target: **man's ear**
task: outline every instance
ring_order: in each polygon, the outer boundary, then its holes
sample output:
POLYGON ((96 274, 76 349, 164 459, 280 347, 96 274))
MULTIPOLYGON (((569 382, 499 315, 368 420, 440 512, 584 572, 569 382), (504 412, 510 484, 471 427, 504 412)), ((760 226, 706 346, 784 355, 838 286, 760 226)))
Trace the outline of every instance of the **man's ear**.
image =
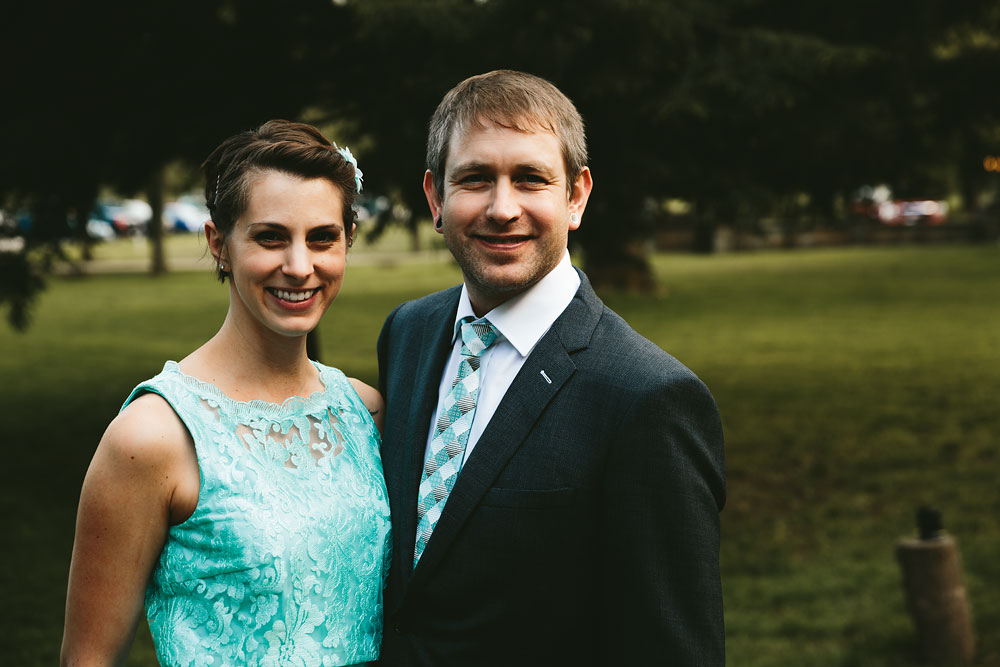
POLYGON ((428 204, 432 218, 435 223, 435 230, 441 233, 442 231, 440 222, 442 213, 442 204, 433 181, 433 177, 430 170, 426 170, 424 175, 423 184, 423 188, 428 204))
POLYGON ((593 185, 592 175, 588 167, 584 167, 575 180, 573 184, 573 192, 569 199, 568 208, 571 216, 569 229, 572 230, 579 228, 593 185))

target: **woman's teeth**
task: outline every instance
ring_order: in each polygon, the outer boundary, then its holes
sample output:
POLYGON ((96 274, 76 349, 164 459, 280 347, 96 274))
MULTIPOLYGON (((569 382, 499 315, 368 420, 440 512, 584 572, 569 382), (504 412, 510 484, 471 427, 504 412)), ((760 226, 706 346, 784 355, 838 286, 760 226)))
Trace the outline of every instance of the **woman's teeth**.
POLYGON ((280 299, 292 302, 296 302, 303 301, 311 297, 316 291, 316 289, 302 292, 294 292, 277 289, 271 289, 272 293, 280 299))

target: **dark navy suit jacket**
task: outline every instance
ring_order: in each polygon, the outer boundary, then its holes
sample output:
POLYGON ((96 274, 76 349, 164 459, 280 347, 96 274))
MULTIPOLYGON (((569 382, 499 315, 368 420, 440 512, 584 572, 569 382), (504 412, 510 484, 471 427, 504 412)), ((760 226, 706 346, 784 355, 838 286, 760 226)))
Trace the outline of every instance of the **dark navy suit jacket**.
POLYGON ((725 501, 722 429, 716 405, 704 384, 686 367, 635 331, 601 302, 584 275, 574 299, 529 355, 464 466, 417 568, 413 569, 417 495, 427 437, 451 340, 460 287, 400 305, 386 320, 378 344, 381 390, 388 404, 382 454, 392 513, 394 555, 385 595, 385 634, 380 664, 387 666, 554 665, 723 665, 725 660, 721 586, 718 565, 719 513, 725 501))

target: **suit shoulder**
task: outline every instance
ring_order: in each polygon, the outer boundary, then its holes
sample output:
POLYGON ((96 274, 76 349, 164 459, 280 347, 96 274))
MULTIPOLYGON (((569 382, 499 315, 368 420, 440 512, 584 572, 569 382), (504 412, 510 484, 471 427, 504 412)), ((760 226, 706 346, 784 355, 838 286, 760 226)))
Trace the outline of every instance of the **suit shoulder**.
POLYGON ((658 376, 694 376, 693 372, 675 357, 647 338, 636 331, 617 313, 605 306, 591 341, 591 349, 597 351, 602 355, 609 355, 614 361, 614 365, 623 367, 632 372, 640 371, 652 378, 658 376))
POLYGON ((461 290, 461 284, 423 297, 402 303, 393 312, 392 317, 396 322, 403 323, 415 319, 423 319, 429 313, 457 302, 458 296, 461 290))

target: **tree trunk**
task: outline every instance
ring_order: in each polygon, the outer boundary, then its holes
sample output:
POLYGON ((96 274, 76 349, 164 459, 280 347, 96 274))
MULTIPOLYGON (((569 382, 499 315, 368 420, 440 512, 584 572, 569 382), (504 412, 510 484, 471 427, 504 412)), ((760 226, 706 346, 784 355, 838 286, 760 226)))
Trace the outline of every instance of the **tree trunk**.
MULTIPOLYGON (((655 284, 652 269, 646 256, 646 245, 643 232, 638 229, 640 212, 634 208, 620 208, 613 211, 607 206, 592 200, 586 212, 580 229, 570 235, 571 242, 578 243, 583 251, 587 275, 595 289, 610 289, 643 292, 653 291, 655 284)), ((631 201, 627 198, 608 197, 609 201, 631 201)))
POLYGON ((76 231, 81 247, 81 256, 82 260, 85 264, 89 262, 93 259, 93 239, 88 232, 87 227, 89 219, 89 215, 94 206, 95 200, 93 196, 87 195, 77 199, 75 212, 76 226, 76 231))
POLYGON ((420 228, 418 222, 419 218, 415 215, 412 215, 407 223, 407 227, 410 235, 410 249, 412 253, 418 253, 421 249, 420 235, 419 232, 420 228))
POLYGON ((321 362, 320 357, 320 344, 318 332, 318 329, 314 329, 307 333, 306 343, 307 353, 307 357, 312 360, 317 362, 321 362))
POLYGON ((164 249, 164 231, 162 221, 164 206, 164 177, 163 170, 159 169, 153 175, 147 188, 147 199, 152 211, 152 216, 148 224, 147 233, 150 245, 151 256, 150 274, 155 275, 161 275, 167 273, 167 268, 164 249))
POLYGON ((716 212, 702 201, 697 201, 694 210, 694 226, 691 251, 697 254, 712 254, 715 249, 715 238, 717 226, 716 212))

